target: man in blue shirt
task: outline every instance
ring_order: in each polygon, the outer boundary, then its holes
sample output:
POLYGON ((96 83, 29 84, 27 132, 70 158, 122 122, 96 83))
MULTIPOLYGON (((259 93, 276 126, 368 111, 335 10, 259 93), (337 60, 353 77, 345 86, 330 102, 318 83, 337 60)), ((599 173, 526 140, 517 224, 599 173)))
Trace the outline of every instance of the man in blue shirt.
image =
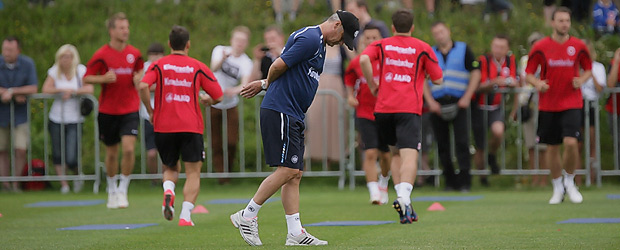
POLYGON ((244 86, 241 95, 246 98, 251 98, 263 90, 267 90, 261 106, 260 120, 266 163, 277 169, 262 182, 253 198, 246 207, 230 217, 234 226, 239 229, 241 236, 249 245, 256 246, 263 245, 258 234, 257 213, 266 200, 281 188, 282 203, 285 211, 288 231, 285 245, 327 245, 327 241, 320 240, 306 232, 302 227, 299 215, 299 186, 303 171, 304 135, 304 119, 306 111, 312 102, 316 93, 320 76, 323 70, 326 49, 325 45, 334 46, 344 43, 349 49, 353 49, 353 40, 358 35, 359 21, 351 12, 337 11, 324 22, 315 26, 309 26, 296 31, 290 35, 280 58, 276 59, 270 68, 267 79, 254 81, 244 86))
MULTIPOLYGON (((15 172, 12 173, 13 176, 19 176, 23 167, 26 163, 26 152, 29 134, 29 126, 27 122, 27 114, 26 95, 37 93, 37 86, 38 82, 34 63, 32 59, 19 53, 21 52, 19 41, 14 37, 6 37, 2 43, 2 55, 0 58, 0 169, 0 176, 7 176, 11 175, 8 152, 13 133, 13 144, 15 151, 15 159, 11 159, 15 166, 15 172), (11 118, 11 107, 14 108, 14 116, 11 118), (10 121, 14 121, 13 125, 10 121)), ((13 182, 13 191, 19 191, 20 190, 16 182, 13 182)), ((9 183, 4 182, 3 189, 11 189, 9 183)))

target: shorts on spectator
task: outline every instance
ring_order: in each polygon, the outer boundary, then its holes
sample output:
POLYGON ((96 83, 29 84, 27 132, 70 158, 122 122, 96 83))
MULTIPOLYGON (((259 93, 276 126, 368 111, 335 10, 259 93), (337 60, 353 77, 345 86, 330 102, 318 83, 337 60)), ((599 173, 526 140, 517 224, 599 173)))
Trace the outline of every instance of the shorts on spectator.
MULTIPOLYGON (((16 125, 14 133, 14 140, 15 140, 13 145, 15 149, 19 149, 26 150, 28 146, 29 132, 29 123, 24 123, 22 124, 16 125)), ((11 131, 10 127, 0 127, 0 151, 5 151, 9 150, 10 146, 11 136, 11 131)))

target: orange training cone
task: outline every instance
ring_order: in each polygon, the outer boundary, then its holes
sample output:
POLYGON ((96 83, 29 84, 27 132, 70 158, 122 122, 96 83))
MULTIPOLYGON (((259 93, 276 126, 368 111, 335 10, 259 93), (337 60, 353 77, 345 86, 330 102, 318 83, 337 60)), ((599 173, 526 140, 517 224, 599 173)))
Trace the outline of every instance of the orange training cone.
POLYGON ((205 206, 199 205, 197 206, 193 209, 191 213, 193 214, 208 213, 210 212, 204 207, 205 206))
POLYGON ((445 209, 439 202, 435 202, 426 210, 429 211, 445 211, 445 209))

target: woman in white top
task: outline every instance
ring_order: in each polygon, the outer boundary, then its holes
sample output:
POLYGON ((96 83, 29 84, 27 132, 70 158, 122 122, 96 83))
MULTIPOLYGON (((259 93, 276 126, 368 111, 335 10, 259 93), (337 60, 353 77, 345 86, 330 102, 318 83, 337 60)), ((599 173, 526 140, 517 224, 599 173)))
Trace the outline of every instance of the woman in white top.
MULTIPOLYGON (((584 116, 583 121, 582 128, 585 129, 585 122, 589 122, 590 156, 590 162, 591 166, 595 166, 596 153, 595 148, 595 128, 594 126, 596 109, 594 107, 599 105, 600 94, 604 88, 607 80, 606 71, 604 65, 596 61, 597 57, 596 51, 591 41, 587 40, 583 40, 588 47, 593 65, 592 66, 592 77, 587 80, 581 87, 584 102, 583 113, 584 116), (586 102, 589 102, 589 117, 585 117, 586 102)), ((581 180, 580 178, 575 180, 580 184, 581 180)), ((590 177, 595 178, 594 172, 590 177)), ((590 170, 595 171, 593 167, 590 170)))
MULTIPOLYGON (((58 175, 63 177, 66 167, 77 172, 78 140, 78 124, 83 123, 84 119, 80 112, 80 101, 76 94, 92 94, 94 89, 92 85, 83 83, 82 79, 86 71, 86 67, 80 63, 79 55, 75 46, 69 44, 65 44, 56 52, 55 63, 47 72, 48 75, 42 87, 42 92, 49 94, 58 94, 53 103, 49 115, 49 130, 52 142, 52 149, 53 161, 58 175), (64 142, 61 138, 61 130, 64 124, 64 142), (62 157, 64 151, 64 163, 62 157)), ((69 186, 66 180, 61 180, 62 187, 60 191, 64 194, 69 192, 69 186)), ((74 182, 74 191, 79 192, 82 186, 82 182, 74 182)))

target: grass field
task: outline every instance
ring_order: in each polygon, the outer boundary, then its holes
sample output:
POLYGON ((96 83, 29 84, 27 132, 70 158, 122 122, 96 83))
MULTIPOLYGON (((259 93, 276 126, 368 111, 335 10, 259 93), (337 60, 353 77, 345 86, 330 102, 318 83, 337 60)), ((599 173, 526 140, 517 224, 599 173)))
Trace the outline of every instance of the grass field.
MULTIPOLYGON (((619 186, 606 186, 602 188, 583 188, 584 204, 572 204, 568 202, 555 206, 547 205, 551 189, 540 189, 477 191, 467 194, 441 192, 434 188, 415 189, 412 196, 483 195, 481 200, 441 202, 447 210, 438 212, 425 211, 433 202, 413 202, 420 217, 419 221, 411 225, 393 224, 374 226, 338 227, 308 227, 308 231, 322 239, 329 240, 329 249, 577 249, 620 249, 620 224, 557 224, 557 222, 572 218, 620 218, 620 200, 607 200, 607 194, 620 194, 619 186)), ((245 206, 241 204, 213 205, 206 204, 209 200, 228 198, 250 198, 258 185, 258 180, 242 181, 239 185, 215 186, 212 180, 204 180, 198 203, 206 206, 210 213, 192 215, 196 226, 192 228, 176 226, 182 198, 181 189, 177 186, 177 211, 174 222, 165 221, 161 214, 161 190, 144 182, 133 182, 130 192, 130 208, 121 210, 109 210, 103 205, 84 207, 40 208, 25 208, 25 204, 42 201, 106 199, 106 195, 83 192, 79 194, 63 195, 56 191, 28 192, 21 194, 0 194, 0 249, 197 249, 239 249, 248 247, 229 220, 228 216, 245 206), (59 231, 58 228, 92 224, 122 224, 127 223, 157 223, 157 226, 128 230, 73 231, 59 231)), ((397 215, 390 206, 369 206, 366 188, 359 187, 354 191, 347 190, 339 191, 334 185, 323 180, 308 180, 301 188, 301 218, 303 223, 350 220, 397 220, 397 215)), ((259 217, 260 235, 266 249, 282 249, 285 241, 286 225, 280 202, 272 202, 263 206, 259 217)))

